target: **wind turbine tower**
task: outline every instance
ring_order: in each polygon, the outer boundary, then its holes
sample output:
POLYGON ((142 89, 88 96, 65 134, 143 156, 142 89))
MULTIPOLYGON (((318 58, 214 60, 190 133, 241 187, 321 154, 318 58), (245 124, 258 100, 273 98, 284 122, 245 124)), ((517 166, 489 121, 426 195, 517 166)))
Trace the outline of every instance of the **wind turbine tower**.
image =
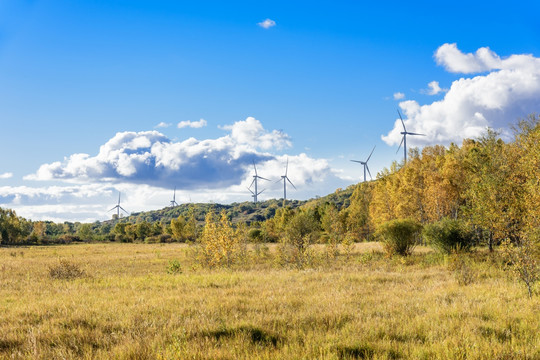
POLYGON ((278 182, 282 180, 283 180, 284 192, 283 201, 283 205, 285 205, 286 201, 286 187, 287 181, 292 185, 295 190, 296 190, 296 188, 294 184, 292 183, 288 177, 288 157, 287 159, 286 170, 285 175, 283 175, 281 176, 281 180, 278 180, 278 182))
POLYGON ((119 192, 118 202, 117 205, 110 209, 109 212, 115 209, 117 210, 117 219, 121 218, 120 217, 120 210, 124 211, 127 215, 128 213, 125 209, 121 207, 120 202, 120 197, 121 193, 119 192))
POLYGON ((398 149, 396 152, 397 153, 401 147, 402 143, 404 147, 404 159, 405 165, 407 162, 407 152, 406 137, 407 135, 422 136, 426 136, 425 134, 415 133, 409 132, 407 131, 399 109, 398 110, 398 114, 402 123, 404 131, 400 133, 404 136, 403 137, 402 140, 398 149))
POLYGON ((270 180, 265 178, 258 175, 255 163, 253 160, 254 172, 255 170, 255 175, 253 175, 253 180, 251 184, 248 188, 248 189, 252 194, 253 199, 254 197, 254 203, 256 204, 258 200, 258 195, 260 195, 264 190, 264 189, 259 192, 258 189, 258 179, 262 179, 267 181, 271 181, 270 180), (254 191, 250 189, 254 184, 254 191))
POLYGON ((170 202, 170 206, 172 207, 179 206, 179 205, 175 200, 175 195, 176 187, 175 185, 173 194, 173 198, 170 202))
POLYGON ((372 155, 375 148, 375 145, 371 152, 367 159, 368 160, 363 161, 355 160, 351 160, 352 162, 356 162, 362 164, 364 169, 364 182, 366 182, 366 169, 369 174, 371 179, 372 179, 372 176, 369 170, 368 163, 368 162, 372 155))

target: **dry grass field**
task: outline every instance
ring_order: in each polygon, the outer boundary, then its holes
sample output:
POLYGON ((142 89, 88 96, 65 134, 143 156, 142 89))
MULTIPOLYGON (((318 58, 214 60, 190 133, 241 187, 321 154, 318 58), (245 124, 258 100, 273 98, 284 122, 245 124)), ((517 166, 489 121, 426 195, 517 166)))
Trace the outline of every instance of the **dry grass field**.
POLYGON ((193 261, 192 250, 184 244, 93 244, 22 248, 0 248, 0 358, 5 359, 401 359, 540 359, 540 296, 527 297, 525 288, 505 272, 498 257, 478 251, 457 265, 452 259, 419 247, 410 258, 384 258, 377 243, 357 244, 351 256, 328 262, 322 254, 305 270, 284 269, 276 266, 271 253, 252 254, 247 264, 234 269, 203 269, 193 261), (178 260, 182 271, 175 271, 172 260, 178 260))

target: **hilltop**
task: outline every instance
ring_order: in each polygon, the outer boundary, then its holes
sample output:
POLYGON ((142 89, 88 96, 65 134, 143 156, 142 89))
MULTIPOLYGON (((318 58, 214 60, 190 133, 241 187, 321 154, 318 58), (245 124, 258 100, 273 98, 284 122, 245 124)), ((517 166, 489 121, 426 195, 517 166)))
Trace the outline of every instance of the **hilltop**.
MULTIPOLYGON (((137 223, 145 221, 151 223, 157 222, 168 223, 173 219, 183 216, 187 216, 191 208, 194 213, 196 219, 201 222, 204 221, 206 213, 212 209, 218 213, 225 210, 233 223, 240 223, 244 222, 249 224, 253 222, 263 221, 273 217, 277 209, 283 207, 283 199, 272 199, 264 201, 260 201, 256 204, 250 201, 238 203, 225 204, 211 203, 186 203, 173 207, 166 207, 161 209, 141 212, 135 212, 120 219, 124 222, 137 223)), ((286 205, 292 209, 305 206, 311 207, 326 203, 333 203, 340 209, 349 205, 351 196, 356 185, 352 185, 344 189, 338 189, 334 192, 325 196, 306 200, 287 200, 286 205)), ((116 218, 102 222, 111 225, 117 222, 116 218)))

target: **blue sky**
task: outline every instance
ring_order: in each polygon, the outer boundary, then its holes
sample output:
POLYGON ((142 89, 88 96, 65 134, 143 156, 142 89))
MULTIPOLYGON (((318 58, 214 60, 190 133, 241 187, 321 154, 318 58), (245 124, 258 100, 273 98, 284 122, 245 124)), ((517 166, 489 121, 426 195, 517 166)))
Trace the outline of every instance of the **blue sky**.
MULTIPOLYGON (((167 206, 173 186, 178 186, 177 200, 229 202, 249 200, 250 164, 256 158, 261 175, 278 180, 289 157, 289 176, 299 190, 287 192, 290 197, 302 199, 325 194, 359 181, 363 174, 361 166, 348 160, 365 158, 377 146, 369 165, 373 175, 403 156, 396 152, 400 139, 396 108, 403 112, 408 129, 429 135, 421 139, 407 139, 414 146, 455 142, 477 134, 488 125, 508 134, 509 123, 540 109, 540 27, 536 18, 540 7, 536 1, 492 2, 457 1, 441 4, 430 2, 362 2, 220 1, 36 1, 7 0, 0 2, 0 202, 0 206, 13 208, 22 216, 37 219, 93 221, 111 216, 106 211, 114 205, 117 191, 124 192, 124 207, 133 212, 167 206), (261 26, 267 18, 272 26, 261 26)), ((282 196, 279 184, 266 184, 262 199, 282 196)))

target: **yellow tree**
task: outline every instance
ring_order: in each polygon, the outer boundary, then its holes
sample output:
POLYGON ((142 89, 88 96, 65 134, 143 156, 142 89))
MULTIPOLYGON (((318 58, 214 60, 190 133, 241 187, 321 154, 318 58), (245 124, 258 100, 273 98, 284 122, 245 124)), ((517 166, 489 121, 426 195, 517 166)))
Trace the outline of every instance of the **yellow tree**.
POLYGON ((46 226, 45 222, 41 221, 40 221, 33 223, 33 228, 32 232, 31 237, 37 240, 43 240, 43 239, 45 236, 46 226))
POLYGON ((329 203, 324 206, 324 211, 321 217, 321 223, 322 229, 326 232, 328 248, 328 252, 331 256, 336 257, 339 253, 338 245, 342 242, 342 239, 345 232, 345 228, 344 219, 340 215, 340 213, 334 203, 329 203))
POLYGON ((422 154, 424 185, 423 201, 424 205, 424 214, 428 222, 432 222, 440 220, 445 217, 457 218, 459 206, 459 178, 462 171, 460 171, 460 164, 455 156, 456 151, 460 150, 453 143, 448 151, 444 147, 439 145, 427 147, 423 149, 422 154))
POLYGON ((393 190, 393 200, 396 205, 396 217, 403 219, 413 219, 423 224, 425 220, 423 200, 424 186, 424 181, 422 167, 422 159, 417 149, 409 149, 409 160, 405 166, 396 174, 399 180, 399 187, 393 190))
POLYGON ((356 239, 369 239, 373 232, 373 226, 370 217, 370 206, 373 189, 373 182, 365 182, 357 185, 354 190, 350 198, 350 204, 348 208, 342 210, 340 214, 340 218, 345 218, 345 228, 348 233, 356 239))
POLYGON ((186 235, 186 231, 185 230, 187 222, 185 217, 181 215, 176 219, 172 219, 170 225, 170 229, 172 237, 177 241, 185 241, 187 237, 186 235))
POLYGON ((516 138, 516 150, 518 159, 518 167, 519 171, 524 177, 524 196, 525 220, 527 228, 526 231, 530 233, 531 231, 540 229, 540 134, 540 115, 533 115, 521 120, 518 124, 516 138))
POLYGON ((522 211, 519 200, 522 196, 523 187, 519 178, 515 176, 516 153, 500 139, 495 131, 488 129, 487 134, 479 139, 475 146, 471 147, 467 161, 468 174, 467 189, 465 193, 466 201, 466 206, 465 210, 472 225, 479 227, 484 233, 491 252, 495 243, 505 239, 518 237, 522 219, 522 211))
POLYGON ((204 229, 200 241, 202 259, 209 267, 226 265, 229 266, 234 262, 236 256, 240 250, 240 244, 239 237, 236 236, 225 210, 222 210, 219 222, 213 211, 209 211, 206 216, 204 229))
POLYGON ((390 170, 385 168, 378 174, 378 178, 373 187, 371 195, 371 199, 369 206, 370 221, 375 228, 386 222, 396 218, 396 200, 399 195, 398 191, 399 187, 399 179, 396 175, 397 169, 397 163, 394 162, 391 167, 390 170))

